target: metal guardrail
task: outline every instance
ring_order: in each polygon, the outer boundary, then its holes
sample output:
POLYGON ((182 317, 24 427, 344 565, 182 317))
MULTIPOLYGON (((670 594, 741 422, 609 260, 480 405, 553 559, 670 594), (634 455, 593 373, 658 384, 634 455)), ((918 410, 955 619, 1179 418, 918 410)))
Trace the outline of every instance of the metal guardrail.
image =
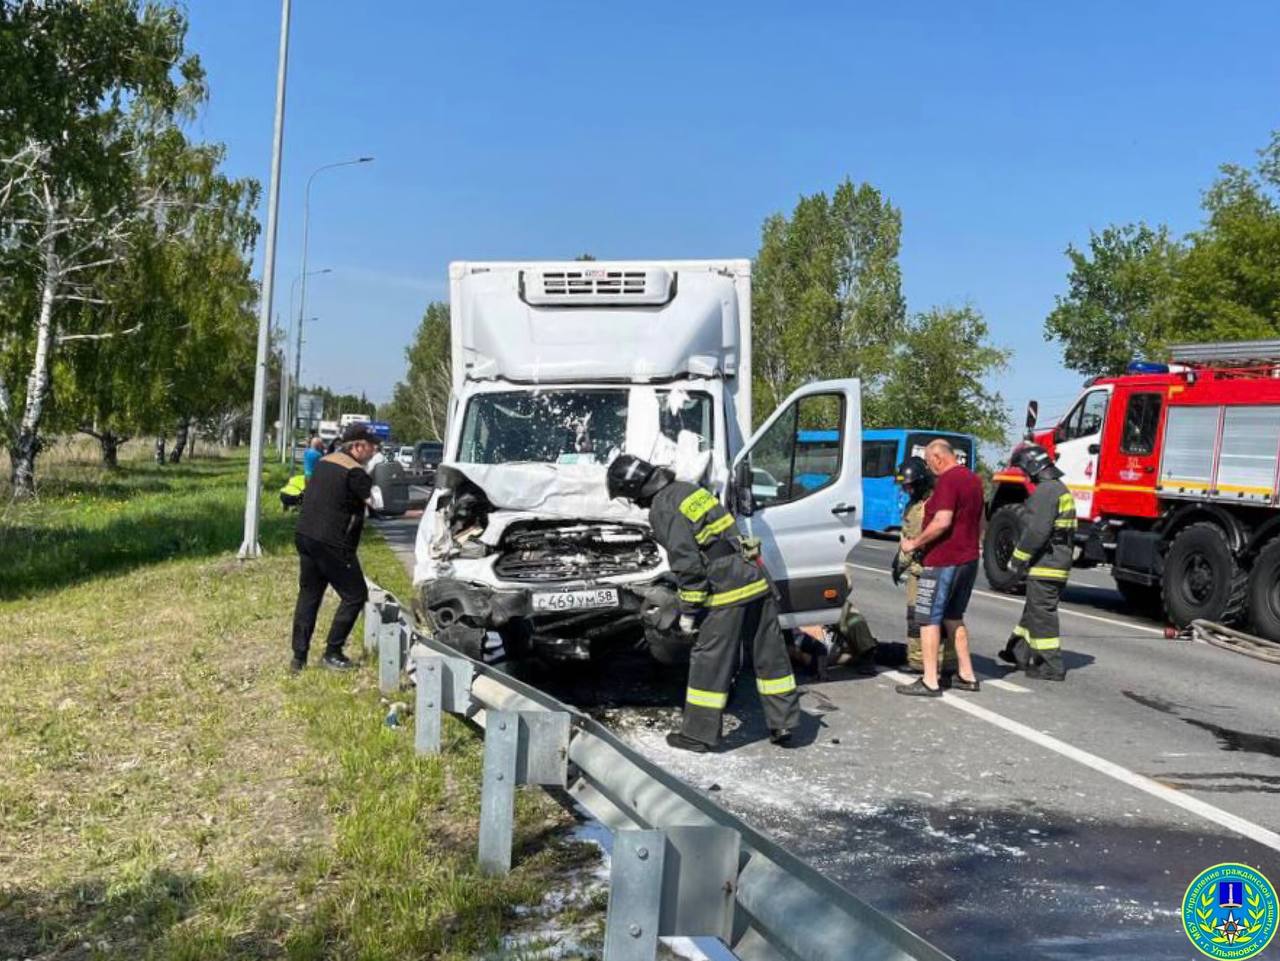
POLYGON ((511 865, 514 792, 518 784, 556 785, 613 833, 604 961, 654 961, 659 936, 716 937, 743 961, 946 961, 946 954, 838 885, 758 831, 644 757, 589 716, 485 664, 465 657, 413 628, 396 597, 372 584, 365 614, 365 647, 378 655, 380 688, 386 695, 399 691, 403 674, 412 657, 416 678, 415 747, 421 753, 439 753, 443 712, 457 714, 485 728, 479 864, 486 873, 505 873, 511 865))

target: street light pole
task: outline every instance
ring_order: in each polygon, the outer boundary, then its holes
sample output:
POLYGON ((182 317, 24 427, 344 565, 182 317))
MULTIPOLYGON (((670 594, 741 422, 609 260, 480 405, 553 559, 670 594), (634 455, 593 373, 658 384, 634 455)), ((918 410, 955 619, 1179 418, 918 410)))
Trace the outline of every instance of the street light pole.
POLYGON ((266 385, 276 246, 279 187, 284 128, 290 13, 290 0, 281 0, 281 18, 271 174, 268 201, 268 217, 257 345, 254 391, 243 538, 238 554, 241 560, 260 557, 259 531, 263 444, 265 427, 266 385))
MULTIPOLYGON (((308 177, 304 193, 303 243, 301 265, 301 293, 298 312, 300 340, 301 319, 305 314, 306 294, 308 273, 307 269, 309 242, 309 201, 312 184, 316 176, 324 171, 343 167, 370 163, 375 159, 370 156, 362 156, 351 160, 326 164, 315 169, 308 177)), ((294 460, 292 439, 293 433, 292 419, 296 409, 296 401, 298 386, 295 379, 291 392, 292 398, 290 406, 286 412, 289 416, 289 445, 290 450, 289 461, 292 466, 294 460)))
MULTIPOLYGON (((291 444, 293 428, 290 399, 291 379, 289 371, 290 363, 290 349, 294 336, 295 317, 293 307, 299 281, 304 277, 300 273, 292 282, 290 296, 289 327, 283 343, 283 353, 280 377, 279 419, 281 427, 278 448, 281 464, 286 461, 291 444)), ((310 272, 311 276, 332 273, 332 268, 324 268, 310 272)))
MULTIPOLYGON (((303 323, 318 321, 318 317, 300 318, 297 331, 297 339, 294 353, 295 369, 293 377, 294 387, 294 404, 293 411, 296 419, 297 406, 299 397, 298 391, 300 383, 301 359, 301 351, 303 342, 302 331, 303 323)), ((291 471, 296 459, 296 445, 290 444, 289 461, 291 471)))

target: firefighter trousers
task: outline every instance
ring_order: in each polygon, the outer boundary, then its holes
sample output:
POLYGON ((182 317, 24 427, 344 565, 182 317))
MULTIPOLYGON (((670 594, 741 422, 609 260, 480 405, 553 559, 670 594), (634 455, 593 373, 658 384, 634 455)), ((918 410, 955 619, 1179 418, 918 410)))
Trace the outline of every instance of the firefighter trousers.
POLYGON ((1061 593, 1067 581, 1029 578, 1026 583, 1025 603, 1020 622, 1013 632, 1013 655, 1022 670, 1034 665, 1049 674, 1062 675, 1064 670, 1060 647, 1058 607, 1061 593))
POLYGON ((778 620, 777 606, 771 594, 745 605, 710 610, 703 619, 691 654, 686 701, 683 714, 682 731, 686 736, 712 746, 718 743, 721 733, 721 720, 740 660, 741 647, 750 639, 757 686, 767 725, 771 731, 794 729, 799 719, 798 691, 778 620))

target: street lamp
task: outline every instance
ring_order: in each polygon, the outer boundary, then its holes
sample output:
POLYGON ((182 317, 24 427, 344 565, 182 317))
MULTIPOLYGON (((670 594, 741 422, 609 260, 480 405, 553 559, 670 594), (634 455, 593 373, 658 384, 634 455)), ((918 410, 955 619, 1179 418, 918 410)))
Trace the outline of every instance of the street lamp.
MULTIPOLYGON (((294 353, 295 367, 293 379, 293 401, 290 415, 292 419, 296 420, 298 410, 301 363, 301 350, 303 342, 303 324, 318 321, 319 317, 314 316, 306 318, 299 318, 296 345, 294 353)), ((293 431, 295 424, 290 422, 289 464, 291 472, 296 460, 296 446, 293 442, 293 431)))
MULTIPOLYGON (((375 159, 371 156, 362 156, 351 160, 326 164, 317 168, 309 175, 304 192, 303 244, 300 275, 301 291, 298 313, 299 320, 298 331, 299 342, 301 337, 301 319, 305 313, 307 268, 309 241, 309 229, 310 191, 315 177, 324 171, 344 167, 369 163, 375 159)), ((293 398, 292 410, 296 410, 296 398, 298 386, 295 379, 292 392, 293 398)), ((290 443, 290 465, 294 460, 293 447, 290 443)), ((289 435, 292 437, 292 427, 289 435)))
MULTIPOLYGON (((293 431, 290 389, 289 362, 290 347, 294 336, 295 317, 293 312, 294 300, 299 282, 305 278, 301 273, 295 277, 291 286, 289 320, 289 328, 284 340, 280 379, 279 420, 280 424, 280 433, 278 445, 281 463, 285 462, 293 436, 293 431)), ((332 268, 324 268, 309 272, 309 276, 333 273, 332 268)))

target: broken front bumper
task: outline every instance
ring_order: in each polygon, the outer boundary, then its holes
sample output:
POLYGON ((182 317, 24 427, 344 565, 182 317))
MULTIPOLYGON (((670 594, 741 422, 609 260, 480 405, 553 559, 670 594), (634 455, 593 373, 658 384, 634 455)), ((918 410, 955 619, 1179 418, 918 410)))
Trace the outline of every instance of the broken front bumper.
POLYGON ((510 655, 533 653, 558 659, 587 660, 602 647, 620 643, 647 641, 656 658, 667 663, 685 653, 691 641, 674 633, 678 612, 675 590, 665 584, 560 584, 557 589, 573 590, 604 586, 618 590, 618 607, 561 613, 533 612, 531 588, 497 589, 476 582, 441 577, 422 584, 414 603, 419 621, 429 626, 438 639, 471 657, 482 658, 485 635, 490 631, 499 632, 510 655))

